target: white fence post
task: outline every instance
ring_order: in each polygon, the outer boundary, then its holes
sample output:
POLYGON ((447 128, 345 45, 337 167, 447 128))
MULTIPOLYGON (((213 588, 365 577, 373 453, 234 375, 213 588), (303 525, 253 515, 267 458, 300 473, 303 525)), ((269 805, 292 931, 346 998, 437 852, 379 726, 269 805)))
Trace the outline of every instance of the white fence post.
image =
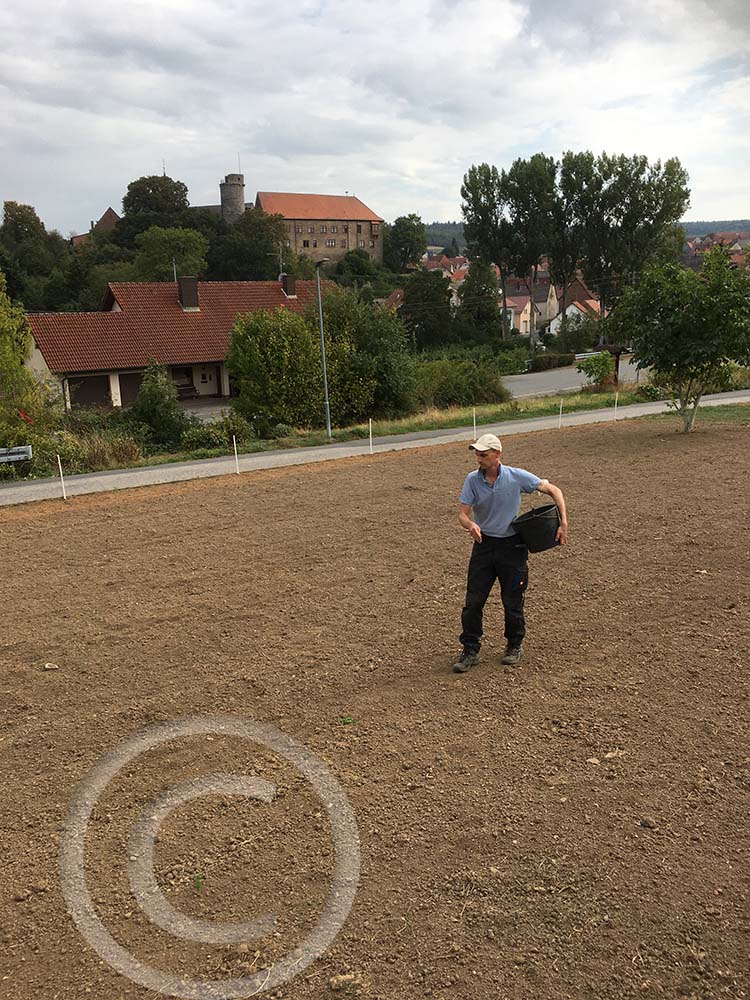
POLYGON ((474 439, 475 441, 477 437, 476 422, 476 408, 474 405, 473 410, 473 427, 474 439))
POLYGON ((559 430, 562 426, 562 419, 563 405, 563 401, 561 398, 560 403, 559 412, 558 428, 559 430))
POLYGON ((62 489, 63 497, 64 500, 67 500, 63 474, 62 470, 61 461, 59 454, 57 454, 57 459, 62 489))
POLYGON ((233 443, 235 460, 236 468, 236 473, 240 475, 240 470, 239 465, 237 448, 236 437, 233 433, 233 443))
POLYGON ((619 395, 619 391, 616 391, 615 397, 614 410, 614 415, 613 419, 616 420, 617 418, 618 399, 619 395))
POLYGON ((373 446, 372 423, 372 418, 369 418, 369 448, 370 454, 373 454, 373 446))

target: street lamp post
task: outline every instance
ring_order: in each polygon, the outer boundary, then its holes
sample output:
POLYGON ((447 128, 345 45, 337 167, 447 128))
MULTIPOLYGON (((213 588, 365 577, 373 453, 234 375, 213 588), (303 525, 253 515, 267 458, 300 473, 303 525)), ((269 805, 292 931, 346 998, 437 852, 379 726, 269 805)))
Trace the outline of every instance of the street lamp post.
POLYGON ((322 365, 326 422, 326 429, 329 440, 332 439, 332 435, 328 389, 327 375, 326 356, 321 293, 320 280, 320 269, 321 265, 329 260, 329 258, 323 258, 315 263, 316 283, 320 332, 322 365))

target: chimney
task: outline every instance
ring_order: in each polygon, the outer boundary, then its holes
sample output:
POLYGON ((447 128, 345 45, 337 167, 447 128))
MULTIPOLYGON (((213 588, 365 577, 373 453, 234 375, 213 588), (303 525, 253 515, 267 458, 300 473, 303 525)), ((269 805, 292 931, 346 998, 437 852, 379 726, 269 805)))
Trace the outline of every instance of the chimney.
POLYGON ((182 307, 183 311, 199 311, 198 284, 198 280, 197 276, 182 276, 178 278, 178 300, 182 307))
POLYGON ((284 273, 281 276, 282 287, 285 294, 288 298, 296 298, 296 276, 284 273))

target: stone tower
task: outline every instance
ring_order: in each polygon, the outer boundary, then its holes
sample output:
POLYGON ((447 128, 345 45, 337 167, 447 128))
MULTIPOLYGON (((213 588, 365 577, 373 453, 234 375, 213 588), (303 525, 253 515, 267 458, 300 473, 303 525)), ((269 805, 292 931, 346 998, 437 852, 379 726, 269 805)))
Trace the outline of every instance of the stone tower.
POLYGON ((237 222, 245 212, 244 187, 244 174, 235 173, 226 175, 224 182, 220 183, 221 215, 223 220, 231 225, 237 222))

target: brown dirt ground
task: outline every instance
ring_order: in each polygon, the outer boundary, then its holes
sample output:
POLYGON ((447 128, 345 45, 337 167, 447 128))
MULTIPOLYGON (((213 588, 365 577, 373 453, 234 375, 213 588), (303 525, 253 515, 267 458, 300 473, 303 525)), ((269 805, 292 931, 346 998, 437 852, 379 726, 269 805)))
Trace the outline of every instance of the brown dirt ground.
MULTIPOLYGON (((482 664, 464 677, 451 674, 469 543, 455 521, 457 492, 472 456, 458 445, 7 509, 0 513, 2 552, 2 877, 0 881, 0 997, 141 1000, 155 995, 114 972, 84 942, 66 912, 57 876, 58 841, 68 799, 98 757, 150 723, 216 711, 270 722, 317 752, 335 772, 354 808, 361 836, 362 878, 350 918, 326 955, 273 995, 308 999, 354 994, 378 1000, 681 997, 750 996, 750 750, 748 714, 750 452, 747 427, 712 425, 686 438, 670 422, 631 422, 514 437, 506 443, 507 462, 544 474, 565 489, 572 517, 568 548, 532 556, 525 660, 518 670, 499 667, 502 626, 498 600, 488 607, 482 664)), ((224 978, 269 965, 309 928, 326 895, 333 850, 315 798, 289 767, 247 741, 189 738, 152 751, 113 781, 94 813, 87 850, 87 878, 100 915, 114 937, 139 957, 171 972, 198 978, 224 978), (128 830, 148 801, 172 783, 215 771, 263 774, 281 789, 272 806, 220 795, 199 799, 173 813, 161 831, 155 869, 174 906, 203 919, 242 920, 273 908, 279 917, 275 934, 244 947, 183 942, 148 923, 130 894, 126 874, 128 830)))

